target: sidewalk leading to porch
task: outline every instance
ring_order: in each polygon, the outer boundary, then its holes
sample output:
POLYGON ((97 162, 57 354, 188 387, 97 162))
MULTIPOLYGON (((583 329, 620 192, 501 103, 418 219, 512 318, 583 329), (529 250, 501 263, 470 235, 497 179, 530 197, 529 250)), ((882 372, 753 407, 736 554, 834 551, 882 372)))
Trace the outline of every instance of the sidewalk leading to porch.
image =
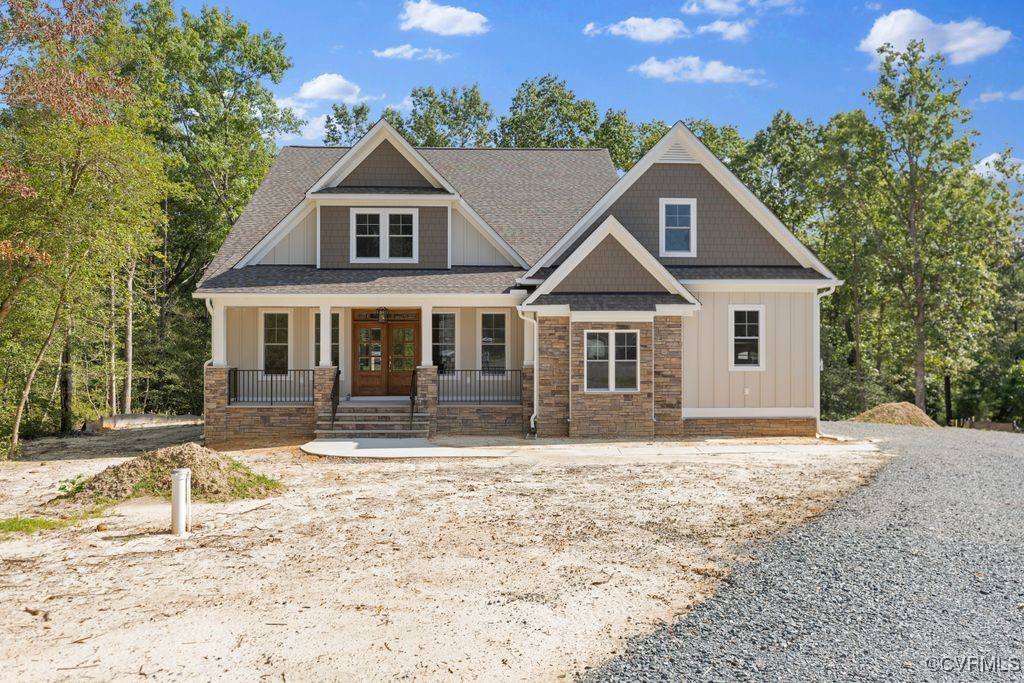
POLYGON ((631 461, 646 457, 699 457, 755 454, 769 458, 796 455, 833 455, 841 453, 865 453, 878 451, 873 443, 843 443, 830 440, 798 439, 716 442, 617 443, 587 442, 572 444, 522 440, 495 446, 475 445, 447 445, 430 442, 425 439, 371 439, 317 439, 300 446, 306 454, 331 457, 385 459, 458 458, 508 458, 553 457, 627 459, 631 461))

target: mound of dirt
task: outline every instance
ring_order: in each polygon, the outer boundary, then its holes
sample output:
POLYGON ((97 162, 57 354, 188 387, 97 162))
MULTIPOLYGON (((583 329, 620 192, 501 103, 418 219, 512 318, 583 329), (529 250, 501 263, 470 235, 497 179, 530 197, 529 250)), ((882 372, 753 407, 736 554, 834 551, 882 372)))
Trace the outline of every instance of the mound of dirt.
POLYGON ((851 419, 851 421, 871 423, 928 427, 940 427, 929 416, 915 405, 908 402, 896 402, 882 404, 870 409, 851 419))
POLYGON ((191 469, 191 489, 194 497, 212 501, 222 501, 246 498, 262 498, 281 490, 282 484, 271 478, 254 472, 244 464, 193 442, 159 449, 108 468, 77 486, 72 497, 76 499, 103 499, 122 500, 136 496, 171 497, 171 471, 183 467, 191 469))

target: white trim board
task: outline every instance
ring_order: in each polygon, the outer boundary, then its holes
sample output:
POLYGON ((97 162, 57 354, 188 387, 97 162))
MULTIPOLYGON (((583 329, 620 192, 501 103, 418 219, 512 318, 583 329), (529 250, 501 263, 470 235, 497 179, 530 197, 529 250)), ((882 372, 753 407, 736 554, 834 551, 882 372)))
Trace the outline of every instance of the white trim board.
POLYGON ((811 268, 833 280, 836 276, 805 246, 778 219, 680 120, 657 142, 646 155, 625 174, 618 181, 525 275, 524 279, 533 277, 541 268, 549 266, 567 250, 575 240, 654 164, 659 162, 672 149, 679 145, 687 149, 695 160, 699 163, 804 267, 811 268))
POLYGON ((699 310, 700 303, 629 231, 613 216, 609 216, 532 294, 523 304, 529 305, 542 295, 550 293, 606 238, 616 239, 664 288, 667 292, 677 294, 699 310))
POLYGON ((291 308, 277 307, 262 307, 258 309, 257 319, 258 323, 257 334, 257 369, 261 371, 261 377, 267 378, 287 376, 289 370, 294 369, 295 335, 295 329, 293 312, 291 308), (283 375, 265 373, 264 341, 265 333, 265 323, 264 319, 266 314, 286 314, 287 318, 288 334, 287 349, 288 359, 286 371, 283 375))

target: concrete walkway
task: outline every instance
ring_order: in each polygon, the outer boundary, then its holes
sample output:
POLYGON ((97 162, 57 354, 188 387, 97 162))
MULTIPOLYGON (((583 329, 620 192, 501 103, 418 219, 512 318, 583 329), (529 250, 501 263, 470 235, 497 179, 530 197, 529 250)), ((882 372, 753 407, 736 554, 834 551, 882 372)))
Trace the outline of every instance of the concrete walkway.
POLYGON ((564 443, 524 442, 492 446, 447 446, 435 444, 423 439, 368 438, 364 439, 317 439, 300 446, 304 452, 314 455, 348 458, 406 459, 415 458, 500 458, 540 454, 574 456, 638 457, 651 456, 693 456, 747 454, 782 455, 798 453, 807 454, 833 454, 845 452, 868 452, 877 450, 872 443, 833 443, 825 442, 800 444, 784 443, 742 443, 686 442, 615 444, 595 442, 564 443))

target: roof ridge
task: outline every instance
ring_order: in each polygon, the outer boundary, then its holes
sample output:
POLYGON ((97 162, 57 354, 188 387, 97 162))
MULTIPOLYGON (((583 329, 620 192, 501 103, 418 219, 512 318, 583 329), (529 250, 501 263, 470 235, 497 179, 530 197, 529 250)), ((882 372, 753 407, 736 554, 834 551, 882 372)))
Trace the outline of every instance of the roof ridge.
MULTIPOLYGON (((414 146, 413 148, 419 150, 441 150, 464 151, 527 151, 576 152, 606 152, 609 148, 601 147, 477 147, 414 146)), ((352 148, 347 146, 317 145, 283 145, 282 148, 347 150, 352 148)))

